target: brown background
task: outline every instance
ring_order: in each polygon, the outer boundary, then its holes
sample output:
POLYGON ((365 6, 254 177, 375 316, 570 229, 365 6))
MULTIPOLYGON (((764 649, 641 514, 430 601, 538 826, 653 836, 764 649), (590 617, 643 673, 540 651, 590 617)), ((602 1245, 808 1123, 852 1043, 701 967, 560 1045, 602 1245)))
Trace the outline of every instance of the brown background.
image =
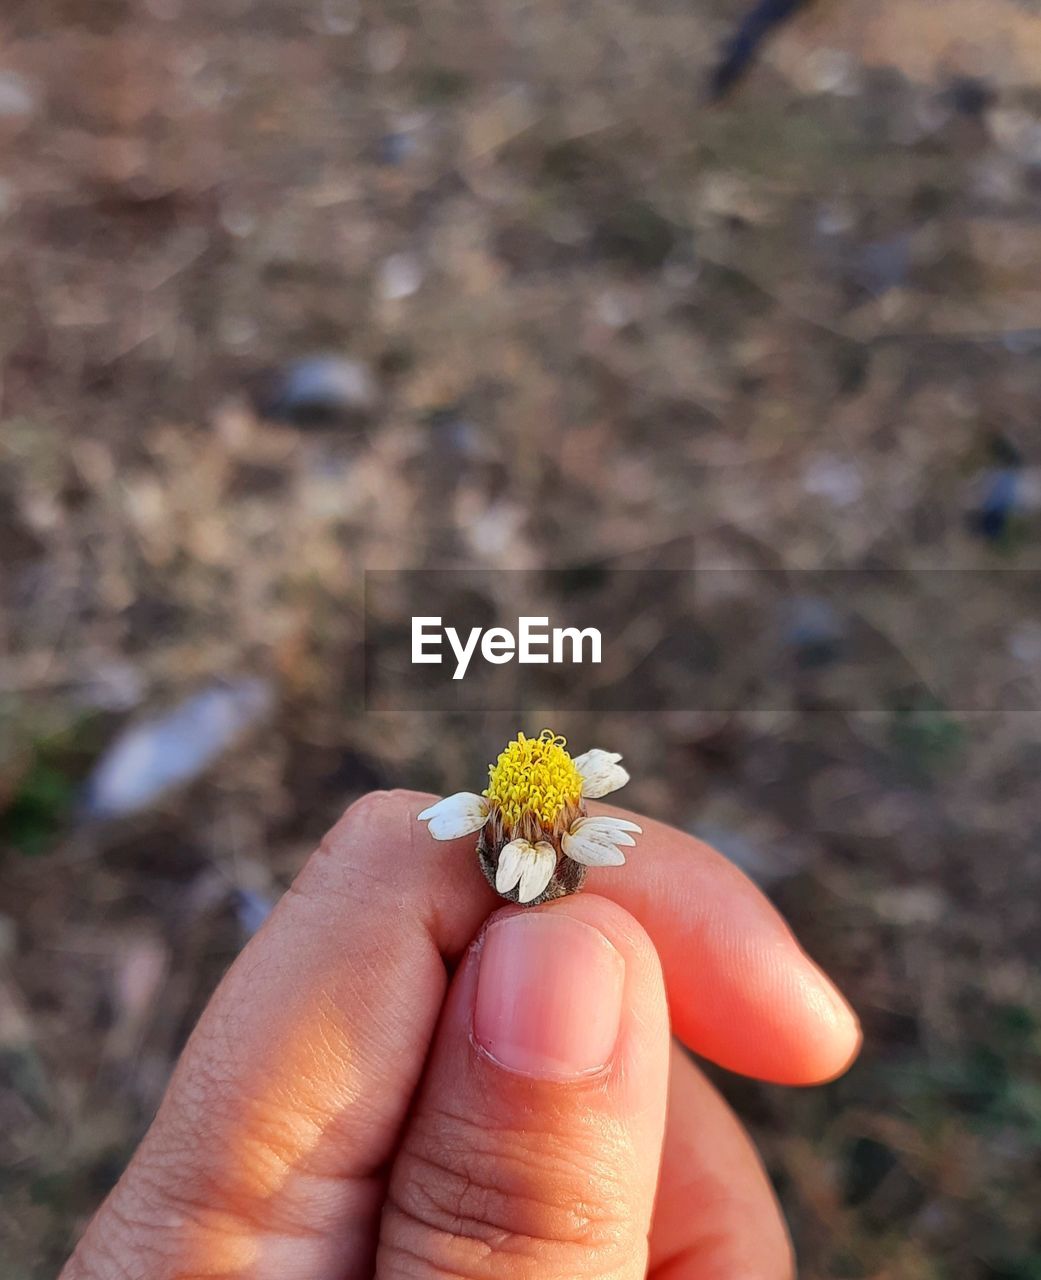
MULTIPOLYGON (((740 13, 730 0, 366 3, 349 0, 14 0, 0 17, 0 839, 0 1269, 8 1280, 50 1277, 145 1126, 194 1017, 244 937, 345 803, 371 786, 472 787, 510 734, 543 726, 511 715, 362 717, 348 697, 363 651, 362 569, 406 567, 635 568, 951 568, 1036 571, 1041 361, 1041 12, 1016 0, 820 0, 783 29, 730 99, 710 109, 702 92, 717 47, 740 13), (264 680, 268 711, 194 781, 129 817, 87 820, 82 783, 126 722, 145 721, 220 678, 264 680), (286 395, 286 363, 316 351, 352 361, 353 401, 335 421, 303 426, 286 395), (1012 460, 1018 508, 983 534, 970 515, 1012 460)), ((844 673, 845 636, 814 611, 793 633, 771 713, 568 714, 552 724, 575 744, 624 751, 634 778, 626 802, 712 839, 767 888, 864 1017, 864 1058, 843 1082, 805 1093, 727 1081, 727 1091, 755 1131, 787 1209, 806 1276, 908 1280, 1037 1280, 1041 1275, 1041 1023, 1037 716, 964 714, 896 699, 867 718, 849 714, 845 677, 807 701, 806 672, 844 673)), ((1041 635, 1013 625, 994 589, 953 599, 966 651, 1038 674, 1041 635)), ((901 663, 929 639, 885 615, 875 619, 901 663)), ((653 644, 633 603, 632 644, 653 644)))

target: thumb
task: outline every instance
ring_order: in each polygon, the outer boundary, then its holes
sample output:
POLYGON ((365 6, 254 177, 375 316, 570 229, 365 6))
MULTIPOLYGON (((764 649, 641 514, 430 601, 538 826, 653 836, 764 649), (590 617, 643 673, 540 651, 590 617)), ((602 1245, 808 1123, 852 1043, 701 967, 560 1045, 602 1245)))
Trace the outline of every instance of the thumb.
POLYGON ((469 950, 449 992, 420 1092, 393 1165, 382 1221, 377 1270, 380 1280, 421 1280, 425 1277, 510 1280, 643 1280, 647 1270, 647 1241, 663 1140, 669 1057, 668 1019, 659 960, 643 929, 624 909, 605 899, 584 894, 532 909, 505 911, 495 915, 469 950))

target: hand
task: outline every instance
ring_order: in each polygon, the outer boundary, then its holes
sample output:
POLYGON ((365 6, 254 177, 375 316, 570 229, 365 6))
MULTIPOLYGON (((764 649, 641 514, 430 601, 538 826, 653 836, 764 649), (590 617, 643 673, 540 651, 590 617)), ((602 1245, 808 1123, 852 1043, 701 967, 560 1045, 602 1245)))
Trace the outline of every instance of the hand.
POLYGON ((183 1054, 155 1122, 63 1272, 62 1280, 167 1280, 208 1277, 290 1280, 404 1279, 589 1280, 780 1280, 793 1274, 787 1233, 755 1151, 736 1119, 669 1034, 728 1068, 773 1081, 801 1085, 826 1080, 846 1068, 860 1044, 856 1018, 759 892, 730 863, 691 837, 641 818, 644 833, 624 869, 591 875, 594 890, 536 908, 500 910, 477 869, 473 838, 438 844, 415 819, 430 797, 397 793, 371 795, 349 809, 221 983, 183 1054))

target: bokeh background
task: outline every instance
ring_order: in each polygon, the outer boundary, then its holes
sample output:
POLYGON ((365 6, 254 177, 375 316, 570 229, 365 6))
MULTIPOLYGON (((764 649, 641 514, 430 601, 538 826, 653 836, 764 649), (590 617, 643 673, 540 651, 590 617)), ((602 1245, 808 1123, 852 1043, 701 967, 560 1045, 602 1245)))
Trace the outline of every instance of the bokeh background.
MULTIPOLYGON (((749 14, 740 0, 6 0, 0 22, 0 1268, 5 1280, 50 1278, 149 1121, 177 1052, 218 977, 344 805, 373 786, 468 787, 518 726, 537 733, 542 716, 367 715, 352 692, 364 655, 362 572, 372 567, 659 568, 970 568, 994 584, 1036 573, 1041 469, 1041 6, 1034 0, 818 0, 770 31, 749 71, 713 101, 720 55, 749 14)), ((831 602, 811 597, 789 621, 793 663, 778 667, 775 712, 564 715, 554 729, 625 752, 634 777, 626 803, 709 838, 767 890, 862 1014, 866 1049, 847 1078, 812 1092, 721 1081, 758 1140, 789 1217, 804 1276, 915 1280, 1037 1280, 1041 1275, 1041 890, 1039 717, 819 692, 806 673, 842 671, 846 634, 831 602)), ((1041 666, 1041 628, 1004 617, 999 590, 952 597, 968 648, 1034 680, 1041 666)), ((874 619, 903 658, 930 638, 882 615, 874 619)))

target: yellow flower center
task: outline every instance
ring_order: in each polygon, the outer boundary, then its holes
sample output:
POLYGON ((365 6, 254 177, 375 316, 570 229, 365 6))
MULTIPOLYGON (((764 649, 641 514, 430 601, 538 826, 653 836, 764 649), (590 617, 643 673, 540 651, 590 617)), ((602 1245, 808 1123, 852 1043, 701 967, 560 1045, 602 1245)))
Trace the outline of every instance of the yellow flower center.
POLYGON ((489 787, 482 793, 501 809, 503 824, 508 828, 516 827, 525 811, 533 814, 543 826, 549 828, 563 809, 579 804, 582 792, 582 778, 565 748, 566 740, 546 729, 535 739, 529 739, 522 733, 505 748, 494 765, 489 766, 489 787))

